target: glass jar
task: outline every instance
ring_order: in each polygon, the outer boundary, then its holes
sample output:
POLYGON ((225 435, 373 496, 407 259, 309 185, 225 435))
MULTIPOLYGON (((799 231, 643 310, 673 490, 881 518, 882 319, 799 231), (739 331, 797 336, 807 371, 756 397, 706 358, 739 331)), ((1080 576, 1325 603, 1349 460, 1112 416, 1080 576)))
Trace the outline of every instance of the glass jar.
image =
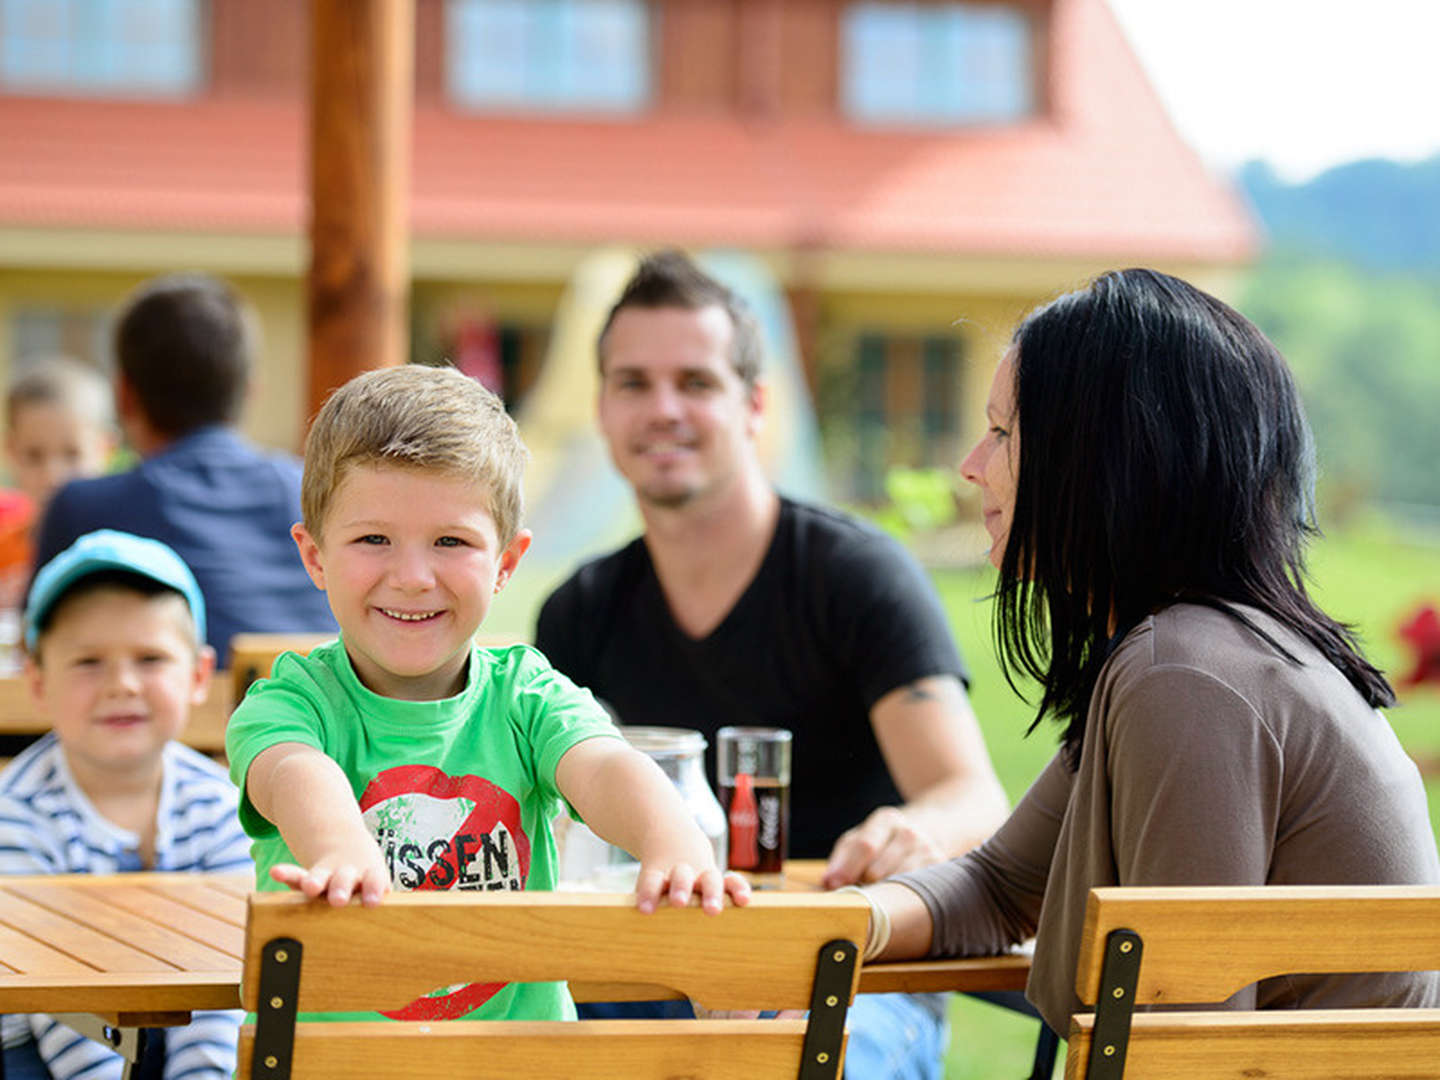
MULTIPOLYGON (((648 726, 620 726, 620 732, 632 746, 648 755, 679 790, 684 804, 711 845, 718 867, 726 866, 727 825, 725 816, 705 777, 704 754, 707 743, 701 732, 689 729, 648 726)), ((564 817, 556 830, 560 850, 559 875, 560 888, 590 888, 608 891, 628 891, 633 889, 639 866, 631 854, 599 838, 584 825, 564 817)))

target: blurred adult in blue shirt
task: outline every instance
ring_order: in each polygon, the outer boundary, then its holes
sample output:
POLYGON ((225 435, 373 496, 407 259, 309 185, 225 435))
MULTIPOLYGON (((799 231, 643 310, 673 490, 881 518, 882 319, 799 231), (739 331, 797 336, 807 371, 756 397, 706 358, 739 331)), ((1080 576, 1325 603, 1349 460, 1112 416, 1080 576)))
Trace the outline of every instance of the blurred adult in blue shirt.
POLYGON ((240 632, 324 632, 336 628, 324 596, 309 582, 288 531, 299 518, 300 462, 292 456, 261 451, 235 430, 248 392, 257 336, 253 314, 229 285, 205 274, 176 274, 143 283, 121 312, 114 335, 116 408, 122 432, 142 461, 128 472, 72 482, 56 493, 43 520, 34 557, 39 567, 82 535, 100 528, 118 529, 165 542, 183 558, 198 579, 209 614, 208 642, 227 663, 231 636, 240 632))

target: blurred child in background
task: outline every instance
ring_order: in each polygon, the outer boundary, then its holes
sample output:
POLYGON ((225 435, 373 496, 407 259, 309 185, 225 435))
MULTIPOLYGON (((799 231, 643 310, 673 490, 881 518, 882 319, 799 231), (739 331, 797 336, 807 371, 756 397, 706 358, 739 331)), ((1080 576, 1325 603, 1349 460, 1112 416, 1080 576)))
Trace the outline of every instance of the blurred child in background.
MULTIPOLYGON (((190 872, 250 870, 248 843, 237 818, 237 794, 220 764, 174 741, 207 691, 216 656, 205 643, 204 601, 189 569, 169 547, 156 541, 106 529, 85 535, 39 570, 30 592, 26 618, 27 678, 38 705, 54 727, 0 772, 0 874, 111 873, 146 870, 190 872)), ((111 1049, 84 1037, 45 1014, 3 1017, 3 1075, 10 1080, 119 1080, 124 1063, 111 1049)), ((226 1080, 232 1075, 240 1012, 197 1012, 191 1025, 151 1034, 140 1075, 175 1080, 226 1080)))
POLYGON ((29 575, 33 552, 33 533, 55 491, 71 479, 102 474, 116 445, 112 392, 107 378, 93 366, 68 357, 37 357, 22 363, 7 388, 5 404, 5 456, 13 489, 0 491, 0 674, 16 674, 22 666, 18 648, 19 606, 29 575))

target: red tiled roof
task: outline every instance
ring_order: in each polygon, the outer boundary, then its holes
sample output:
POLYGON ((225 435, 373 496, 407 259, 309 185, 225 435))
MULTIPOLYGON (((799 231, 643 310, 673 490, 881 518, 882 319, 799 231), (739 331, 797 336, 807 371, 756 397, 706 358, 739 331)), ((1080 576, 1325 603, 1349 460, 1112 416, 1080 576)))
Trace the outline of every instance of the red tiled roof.
MULTIPOLYGON (((626 122, 486 116, 422 106, 414 118, 413 226, 417 234, 455 238, 780 247, 803 243, 852 250, 1240 261, 1254 252, 1254 226, 1234 193, 1179 139, 1102 0, 1055 0, 1051 104, 1046 117, 1018 126, 944 133, 858 130, 834 119, 748 121, 728 116, 657 115, 626 122)), ((208 99, 178 104, 0 98, 0 225, 288 232, 304 227, 303 103, 208 99)))

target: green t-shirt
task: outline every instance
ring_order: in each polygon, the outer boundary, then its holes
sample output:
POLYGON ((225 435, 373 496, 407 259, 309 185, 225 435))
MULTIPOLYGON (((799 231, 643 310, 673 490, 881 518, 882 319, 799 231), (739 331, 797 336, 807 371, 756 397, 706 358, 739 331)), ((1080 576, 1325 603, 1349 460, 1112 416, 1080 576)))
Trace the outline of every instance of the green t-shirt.
MULTIPOLYGON (((253 809, 244 782, 254 757, 276 743, 297 742, 315 747, 337 762, 349 779, 367 827, 381 846, 395 889, 548 890, 555 886, 557 857, 550 821, 565 805, 554 780, 561 755, 582 740, 619 733, 589 691, 577 687, 528 646, 471 650, 466 684, 458 695, 438 701, 404 701, 379 696, 361 685, 340 640, 317 648, 307 658, 287 652, 275 663, 272 678, 254 683, 228 722, 226 743, 232 777, 241 791, 240 820, 251 839, 259 889, 281 889, 268 875, 272 865, 295 861, 275 826, 253 809)), ((389 1015, 398 1019, 563 1019, 575 1015, 562 983, 451 986, 389 1015)))

